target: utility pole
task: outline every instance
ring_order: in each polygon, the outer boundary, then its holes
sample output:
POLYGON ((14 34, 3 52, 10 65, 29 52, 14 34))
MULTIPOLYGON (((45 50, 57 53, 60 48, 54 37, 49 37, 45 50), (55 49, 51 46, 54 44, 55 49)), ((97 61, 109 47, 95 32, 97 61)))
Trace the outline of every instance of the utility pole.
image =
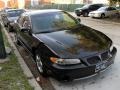
POLYGON ((2 34, 2 27, 0 23, 0 59, 5 59, 6 57, 6 52, 4 42, 2 34))

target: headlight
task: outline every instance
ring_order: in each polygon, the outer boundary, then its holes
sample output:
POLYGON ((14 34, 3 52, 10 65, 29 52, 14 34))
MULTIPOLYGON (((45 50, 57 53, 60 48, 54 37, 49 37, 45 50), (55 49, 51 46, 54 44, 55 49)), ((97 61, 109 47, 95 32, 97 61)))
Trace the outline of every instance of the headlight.
POLYGON ((81 60, 77 59, 63 59, 51 57, 50 60, 54 63, 62 65, 68 65, 73 64, 77 64, 81 63, 81 60))
POLYGON ((113 43, 110 47, 110 52, 112 52, 114 46, 113 43))

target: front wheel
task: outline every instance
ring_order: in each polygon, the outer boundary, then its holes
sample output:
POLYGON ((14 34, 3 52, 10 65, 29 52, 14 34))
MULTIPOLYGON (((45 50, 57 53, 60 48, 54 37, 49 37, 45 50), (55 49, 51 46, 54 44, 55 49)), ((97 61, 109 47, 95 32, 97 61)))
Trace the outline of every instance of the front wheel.
POLYGON ((83 16, 86 17, 88 17, 88 12, 84 12, 83 16))
POLYGON ((47 71, 47 70, 44 65, 42 61, 42 60, 41 56, 37 53, 36 52, 35 59, 38 70, 42 76, 47 77, 48 76, 47 71))

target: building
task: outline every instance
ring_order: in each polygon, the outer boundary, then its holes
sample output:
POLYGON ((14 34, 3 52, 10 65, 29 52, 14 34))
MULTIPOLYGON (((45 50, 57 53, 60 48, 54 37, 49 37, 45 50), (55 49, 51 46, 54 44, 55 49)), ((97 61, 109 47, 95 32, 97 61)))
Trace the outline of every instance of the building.
POLYGON ((60 4, 85 4, 98 3, 108 4, 108 0, 51 0, 51 3, 60 4))
POLYGON ((0 9, 7 7, 18 8, 23 8, 27 6, 35 6, 41 4, 50 4, 51 2, 51 0, 0 0, 0 9))
POLYGON ((108 4, 108 0, 0 0, 0 9, 6 7, 19 8, 23 8, 29 6, 35 6, 41 4, 52 4, 50 3, 59 4, 84 4, 99 3, 108 4))

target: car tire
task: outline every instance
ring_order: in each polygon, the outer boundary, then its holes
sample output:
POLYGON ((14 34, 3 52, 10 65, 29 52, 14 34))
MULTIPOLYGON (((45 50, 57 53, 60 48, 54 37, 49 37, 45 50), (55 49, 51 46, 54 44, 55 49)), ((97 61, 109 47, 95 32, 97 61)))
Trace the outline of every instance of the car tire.
POLYGON ((42 58, 38 52, 36 52, 35 57, 36 65, 39 72, 42 76, 47 77, 48 77, 47 70, 43 63, 42 58))
POLYGON ((88 12, 84 12, 83 15, 84 17, 88 17, 88 12))
POLYGON ((79 14, 75 14, 79 17, 81 15, 79 14))
POLYGON ((104 19, 105 18, 105 14, 103 14, 105 13, 101 14, 101 18, 104 19))
POLYGON ((118 13, 116 13, 116 17, 119 18, 120 16, 120 14, 118 13))

